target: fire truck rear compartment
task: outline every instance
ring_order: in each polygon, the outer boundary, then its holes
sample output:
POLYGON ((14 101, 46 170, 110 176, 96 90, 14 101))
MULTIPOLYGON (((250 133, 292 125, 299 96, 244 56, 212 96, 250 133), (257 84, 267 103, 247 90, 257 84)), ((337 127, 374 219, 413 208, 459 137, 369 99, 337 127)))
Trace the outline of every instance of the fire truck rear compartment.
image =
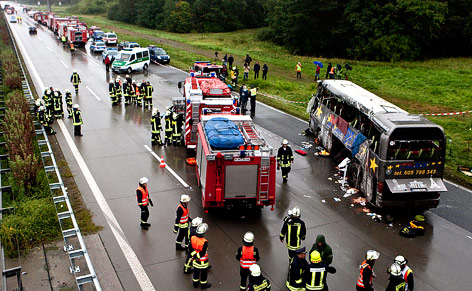
POLYGON ((227 165, 225 168, 225 199, 244 198, 257 198, 258 174, 258 165, 227 165))

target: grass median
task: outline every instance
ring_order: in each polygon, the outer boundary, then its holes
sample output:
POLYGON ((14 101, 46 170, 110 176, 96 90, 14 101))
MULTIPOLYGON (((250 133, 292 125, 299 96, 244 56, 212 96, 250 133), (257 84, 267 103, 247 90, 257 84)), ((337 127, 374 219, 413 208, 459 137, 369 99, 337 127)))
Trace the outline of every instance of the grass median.
MULTIPOLYGON (((439 113, 472 110, 472 96, 472 58, 433 59, 420 62, 398 62, 394 63, 350 60, 319 57, 294 55, 282 47, 260 40, 263 29, 244 30, 225 33, 201 33, 179 34, 149 29, 130 24, 109 20, 105 16, 95 15, 79 15, 80 20, 88 24, 100 26, 104 31, 115 31, 120 41, 125 40, 138 42, 143 46, 158 44, 168 52, 172 59, 171 64, 182 69, 188 69, 195 60, 213 60, 215 51, 219 52, 220 59, 226 53, 233 56, 242 76, 242 60, 248 53, 253 60, 269 66, 268 80, 253 80, 253 72, 249 74, 250 79, 246 83, 256 85, 261 92, 280 97, 287 101, 274 100, 260 95, 257 99, 303 119, 307 119, 305 104, 295 104, 288 101, 308 102, 312 95, 316 90, 317 85, 314 81, 315 61, 321 61, 325 66, 321 73, 322 79, 326 73, 326 65, 330 62, 334 65, 348 63, 354 68, 349 73, 350 80, 412 113, 439 113), (296 79, 295 64, 300 61, 303 65, 302 79, 296 79)), ((472 152, 470 143, 472 138, 472 119, 470 114, 452 116, 427 117, 445 129, 448 141, 446 168, 446 178, 472 188, 472 179, 456 171, 457 165, 472 166, 472 152)), ((68 14, 62 10, 60 14, 68 14)))

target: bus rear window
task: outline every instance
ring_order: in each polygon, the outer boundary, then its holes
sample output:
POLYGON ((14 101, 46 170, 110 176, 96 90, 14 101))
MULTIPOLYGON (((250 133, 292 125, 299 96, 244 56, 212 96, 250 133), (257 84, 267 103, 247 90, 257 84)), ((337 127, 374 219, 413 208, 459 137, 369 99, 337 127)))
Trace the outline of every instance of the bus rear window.
POLYGON ((442 131, 438 128, 397 128, 391 135, 390 137, 387 154, 387 160, 435 160, 444 158, 445 137, 442 131))

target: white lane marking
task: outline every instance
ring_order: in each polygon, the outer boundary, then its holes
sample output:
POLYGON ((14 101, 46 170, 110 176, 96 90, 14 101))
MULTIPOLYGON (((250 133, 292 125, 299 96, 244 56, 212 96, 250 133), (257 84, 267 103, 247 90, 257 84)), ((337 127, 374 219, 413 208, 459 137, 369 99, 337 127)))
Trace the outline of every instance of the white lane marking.
POLYGON ((68 70, 69 68, 69 67, 65 62, 61 60, 61 62, 68 70))
POLYGON ((50 51, 51 51, 53 50, 49 47, 46 48, 50 51))
POLYGON ((103 66, 94 58, 90 55, 85 52, 79 51, 79 52, 85 56, 90 60, 96 65, 99 67, 103 66))
POLYGON ((41 42, 42 41, 41 37, 38 36, 38 38, 41 42))
POLYGON ((467 236, 468 238, 472 240, 472 237, 471 236, 467 236))
POLYGON ((86 85, 87 90, 99 101, 103 101, 87 86, 86 85))
MULTIPOLYGON (((172 170, 168 164, 167 163, 165 169, 166 169, 182 184, 185 188, 189 188, 189 185, 177 174, 172 170)), ((161 158, 154 152, 153 151, 149 146, 145 145, 144 146, 151 154, 152 155, 159 161, 159 163, 161 162, 161 158)))
MULTIPOLYGON (((73 141, 63 121, 58 119, 58 124, 87 182, 98 204, 106 219, 108 224, 118 243, 128 263, 142 290, 151 291, 156 291, 145 271, 137 256, 131 247, 114 215, 89 169, 73 141)), ((30 58, 15 30, 12 29, 13 33, 22 52, 24 58, 32 72, 40 88, 44 88, 44 84, 30 58)))
POLYGON ((470 189, 468 189, 463 186, 457 184, 451 181, 444 179, 444 181, 454 186, 463 190, 467 192, 472 193, 472 190, 470 189))

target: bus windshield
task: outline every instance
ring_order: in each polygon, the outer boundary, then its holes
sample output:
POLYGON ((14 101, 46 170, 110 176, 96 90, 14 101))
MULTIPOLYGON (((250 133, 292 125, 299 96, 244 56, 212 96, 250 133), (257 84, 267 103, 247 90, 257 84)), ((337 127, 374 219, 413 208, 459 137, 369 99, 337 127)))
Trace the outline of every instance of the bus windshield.
POLYGON ((387 156, 387 160, 436 160, 444 158, 444 136, 439 128, 397 128, 390 137, 389 142, 387 156))

